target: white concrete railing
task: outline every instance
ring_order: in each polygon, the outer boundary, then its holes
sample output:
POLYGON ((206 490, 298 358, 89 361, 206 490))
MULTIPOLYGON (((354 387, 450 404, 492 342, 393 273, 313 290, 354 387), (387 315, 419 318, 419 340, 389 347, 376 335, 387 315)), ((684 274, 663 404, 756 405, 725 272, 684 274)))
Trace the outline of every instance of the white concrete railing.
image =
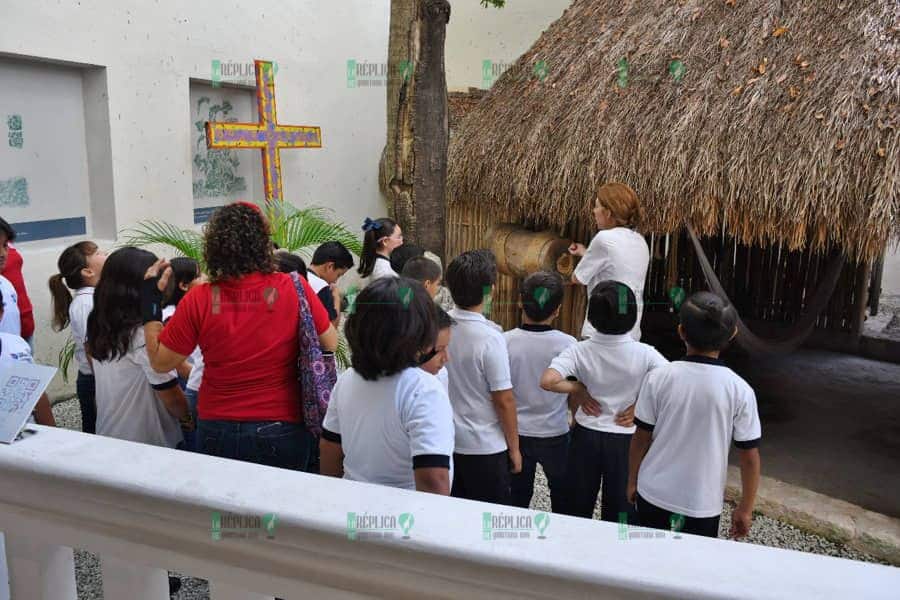
POLYGON ((167 596, 165 568, 208 579, 213 600, 278 596, 284 599, 385 597, 396 598, 589 598, 681 597, 706 598, 895 598, 900 585, 900 569, 734 542, 693 537, 621 540, 617 525, 552 515, 543 538, 484 540, 483 513, 523 516, 533 512, 314 476, 38 426, 35 433, 10 446, 0 446, 0 531, 6 532, 10 585, 13 600, 72 600, 75 594, 71 547, 84 548, 102 556, 105 600, 164 600, 167 596), (273 538, 214 540, 209 529, 212 510, 278 516, 273 538), (373 516, 409 513, 415 518, 407 540, 348 540, 347 523, 349 512, 373 516))

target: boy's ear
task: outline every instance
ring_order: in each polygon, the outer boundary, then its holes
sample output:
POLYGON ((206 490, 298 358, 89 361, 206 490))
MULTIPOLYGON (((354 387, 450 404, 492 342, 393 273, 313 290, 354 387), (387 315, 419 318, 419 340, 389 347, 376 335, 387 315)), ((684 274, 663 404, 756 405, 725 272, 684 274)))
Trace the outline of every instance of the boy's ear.
POLYGON ((684 330, 683 326, 680 323, 677 327, 677 331, 679 336, 682 341, 686 341, 684 330))
POLYGON ((729 340, 729 341, 734 340, 738 333, 738 326, 736 325, 734 329, 733 333, 729 340))

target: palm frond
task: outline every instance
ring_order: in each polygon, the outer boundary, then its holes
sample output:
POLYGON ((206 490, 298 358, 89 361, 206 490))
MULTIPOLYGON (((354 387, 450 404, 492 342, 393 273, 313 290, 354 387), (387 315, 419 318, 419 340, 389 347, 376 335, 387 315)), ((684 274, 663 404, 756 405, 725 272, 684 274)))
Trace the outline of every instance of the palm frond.
POLYGON ((339 330, 339 342, 335 354, 336 364, 339 370, 345 370, 351 366, 349 345, 344 335, 342 330, 339 330))
POLYGON ((358 237, 343 224, 334 221, 332 211, 321 207, 309 207, 300 209, 284 203, 283 208, 270 208, 270 220, 272 224, 272 239, 282 248, 295 252, 314 247, 328 241, 339 241, 354 254, 361 255, 362 245, 358 237))
POLYGON ((60 350, 58 356, 58 362, 59 370, 65 383, 68 384, 69 380, 69 369, 74 359, 75 349, 76 348, 75 343, 71 336, 69 336, 64 345, 60 350))
POLYGON ((133 228, 122 231, 124 244, 140 247, 156 244, 164 245, 173 248, 179 255, 194 259, 203 265, 203 239, 202 234, 194 230, 181 228, 163 221, 149 220, 140 222, 133 228))

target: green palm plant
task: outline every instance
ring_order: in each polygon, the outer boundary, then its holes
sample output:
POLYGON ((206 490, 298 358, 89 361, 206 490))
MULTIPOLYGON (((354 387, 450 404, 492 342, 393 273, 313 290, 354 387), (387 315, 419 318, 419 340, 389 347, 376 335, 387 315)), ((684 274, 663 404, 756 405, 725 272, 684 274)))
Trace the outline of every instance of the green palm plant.
MULTIPOLYGON (((300 254, 309 259, 313 249, 326 241, 338 241, 359 257, 363 249, 359 238, 343 224, 334 221, 330 210, 322 207, 310 207, 299 209, 290 204, 279 202, 267 202, 261 206, 269 221, 272 240, 279 248, 300 254)), ((148 220, 140 222, 130 229, 123 231, 123 244, 134 246, 163 245, 171 248, 179 255, 195 259, 205 271, 203 256, 203 234, 193 229, 182 228, 160 220, 148 220)), ((339 366, 345 368, 350 365, 348 344, 341 333, 339 346, 335 355, 339 366)))
POLYGON ((76 346, 71 336, 69 336, 64 345, 60 350, 58 356, 58 360, 59 370, 65 383, 69 383, 69 370, 74 358, 76 346))

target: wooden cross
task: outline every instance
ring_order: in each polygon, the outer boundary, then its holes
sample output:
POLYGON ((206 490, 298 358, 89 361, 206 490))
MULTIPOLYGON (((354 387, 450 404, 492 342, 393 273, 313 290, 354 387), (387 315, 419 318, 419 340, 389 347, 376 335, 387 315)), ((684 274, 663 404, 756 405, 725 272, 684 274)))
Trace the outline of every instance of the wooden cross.
POLYGON ((274 75, 272 62, 259 60, 255 60, 256 88, 259 119, 257 123, 205 122, 207 147, 211 149, 260 149, 263 163, 263 174, 266 202, 283 200, 283 191, 280 152, 282 148, 322 148, 321 131, 320 127, 281 125, 277 122, 274 75))

